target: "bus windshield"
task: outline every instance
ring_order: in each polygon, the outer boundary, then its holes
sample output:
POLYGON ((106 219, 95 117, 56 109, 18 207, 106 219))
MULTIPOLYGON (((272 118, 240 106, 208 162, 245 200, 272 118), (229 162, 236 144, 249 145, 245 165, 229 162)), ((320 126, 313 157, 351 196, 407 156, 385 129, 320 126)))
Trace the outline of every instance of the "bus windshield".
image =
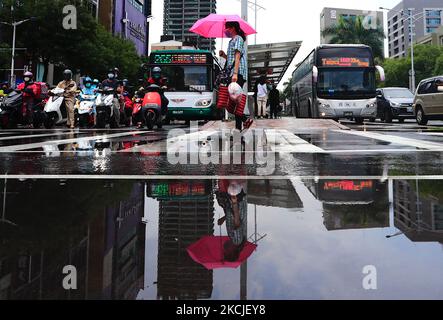
POLYGON ((212 91, 211 74, 211 68, 206 65, 200 66, 202 65, 161 65, 163 76, 167 78, 167 91, 178 91, 182 92, 205 91, 212 91))
POLYGON ((348 98, 348 97, 365 99, 366 98, 372 98, 376 96, 375 76, 375 72, 374 68, 320 68, 317 89, 318 96, 321 98, 348 98))

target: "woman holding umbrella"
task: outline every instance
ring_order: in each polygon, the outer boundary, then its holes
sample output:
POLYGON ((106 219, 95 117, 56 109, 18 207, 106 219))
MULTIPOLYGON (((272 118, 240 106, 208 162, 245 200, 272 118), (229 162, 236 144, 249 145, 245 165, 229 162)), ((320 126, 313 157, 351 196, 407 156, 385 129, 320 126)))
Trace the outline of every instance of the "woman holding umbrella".
MULTIPOLYGON (((245 33, 241 28, 239 22, 235 21, 229 21, 225 23, 225 35, 231 39, 228 46, 226 67, 231 69, 232 82, 238 83, 242 88, 247 81, 248 70, 247 69, 245 45, 246 37, 245 33)), ((253 121, 252 119, 243 114, 242 116, 235 114, 236 125, 236 129, 242 131, 242 124, 244 123, 246 129, 252 125, 253 121)))

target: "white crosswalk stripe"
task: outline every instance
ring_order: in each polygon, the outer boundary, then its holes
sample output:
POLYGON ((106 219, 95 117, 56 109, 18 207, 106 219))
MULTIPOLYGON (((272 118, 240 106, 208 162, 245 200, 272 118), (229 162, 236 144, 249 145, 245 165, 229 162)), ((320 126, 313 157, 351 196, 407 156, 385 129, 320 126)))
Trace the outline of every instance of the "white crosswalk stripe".
POLYGON ((10 152, 40 148, 44 146, 51 145, 58 145, 88 141, 100 140, 105 139, 109 139, 127 136, 138 135, 149 133, 148 131, 132 131, 130 132, 120 133, 89 136, 87 137, 75 138, 59 140, 50 140, 45 142, 31 143, 27 144, 15 145, 0 147, 0 152, 10 152))
POLYGON ((267 138, 267 142, 270 147, 272 151, 280 153, 325 153, 326 151, 321 148, 314 145, 304 140, 287 130, 264 130, 267 138))
POLYGON ((389 135, 372 132, 350 131, 342 131, 334 130, 335 132, 339 132, 345 134, 354 135, 366 138, 387 142, 394 144, 403 145, 409 146, 421 149, 440 151, 443 149, 443 144, 439 143, 409 138, 392 135, 389 135))

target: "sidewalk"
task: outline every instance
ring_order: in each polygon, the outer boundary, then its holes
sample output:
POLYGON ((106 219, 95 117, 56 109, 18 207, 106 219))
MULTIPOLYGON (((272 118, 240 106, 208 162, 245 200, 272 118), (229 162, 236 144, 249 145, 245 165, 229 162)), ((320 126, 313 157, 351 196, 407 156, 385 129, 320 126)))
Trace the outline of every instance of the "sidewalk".
MULTIPOLYGON (((350 130, 349 128, 343 125, 332 120, 326 119, 299 119, 286 117, 279 119, 264 119, 254 120, 254 125, 250 128, 263 129, 290 129, 298 131, 305 131, 328 130, 350 130)), ((210 130, 235 129, 235 121, 210 121, 200 128, 200 130, 210 130)))

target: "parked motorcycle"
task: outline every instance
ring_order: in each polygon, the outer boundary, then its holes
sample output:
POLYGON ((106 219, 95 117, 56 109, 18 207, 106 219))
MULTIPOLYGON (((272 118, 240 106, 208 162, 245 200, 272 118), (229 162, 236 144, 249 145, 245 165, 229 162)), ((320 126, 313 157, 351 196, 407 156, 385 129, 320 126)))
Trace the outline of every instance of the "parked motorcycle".
POLYGON ((44 108, 45 119, 44 120, 44 125, 46 129, 52 129, 55 125, 65 123, 67 122, 67 112, 66 107, 64 101, 64 89, 58 88, 56 87, 50 91, 49 96, 50 96, 44 108))
POLYGON ((145 87, 143 99, 139 96, 135 99, 134 103, 133 112, 133 123, 141 124, 140 127, 147 126, 148 130, 152 130, 156 125, 160 130, 167 115, 162 113, 162 101, 160 93, 162 89, 156 85, 152 84, 146 88, 145 87))
POLYGON ((97 113, 96 118, 96 128, 105 128, 108 123, 112 129, 118 127, 118 124, 114 113, 113 102, 115 92, 113 88, 107 87, 97 90, 98 94, 95 100, 96 112, 97 113))

